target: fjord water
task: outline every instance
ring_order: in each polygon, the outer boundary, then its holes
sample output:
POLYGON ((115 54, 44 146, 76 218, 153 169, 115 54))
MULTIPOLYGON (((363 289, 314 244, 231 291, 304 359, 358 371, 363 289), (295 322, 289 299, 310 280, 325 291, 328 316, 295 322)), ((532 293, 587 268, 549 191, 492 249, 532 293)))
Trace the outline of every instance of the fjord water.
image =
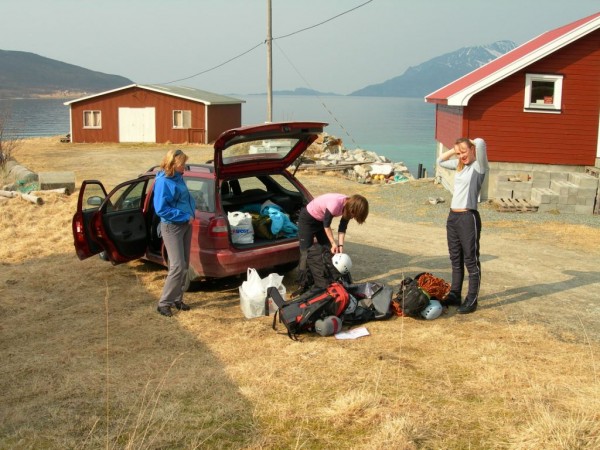
MULTIPOLYGON (((373 151, 395 162, 404 162, 413 175, 417 175, 417 165, 422 164, 429 174, 433 174, 435 153, 434 128, 434 106, 424 102, 422 98, 329 96, 297 96, 275 95, 273 99, 273 121, 322 121, 330 124, 325 130, 331 135, 343 139, 344 147, 348 149, 360 148, 373 151)), ((10 120, 5 130, 6 135, 16 134, 21 137, 52 136, 64 135, 69 132, 69 107, 64 105, 65 99, 54 99, 40 100, 20 99, 18 100, 0 100, 0 113, 8 111, 10 120)), ((267 119, 266 108, 267 101, 265 95, 251 95, 247 96, 231 95, 245 101, 242 107, 242 121, 243 125, 262 123, 267 119)))

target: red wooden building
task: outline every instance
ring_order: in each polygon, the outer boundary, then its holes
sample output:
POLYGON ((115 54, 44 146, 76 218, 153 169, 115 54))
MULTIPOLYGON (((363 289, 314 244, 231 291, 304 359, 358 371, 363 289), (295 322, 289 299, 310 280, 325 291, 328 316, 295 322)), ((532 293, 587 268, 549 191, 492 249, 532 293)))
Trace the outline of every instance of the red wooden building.
POLYGON ((241 105, 245 101, 192 88, 160 85, 141 85, 133 84, 116 89, 73 100, 65 103, 70 109, 70 128, 71 142, 119 142, 184 143, 208 143, 213 141, 225 130, 241 126, 241 105))
MULTIPOLYGON (((456 139, 463 136, 484 138, 487 143, 490 172, 489 180, 482 193, 483 198, 494 197, 498 175, 510 171, 531 173, 535 171, 558 172, 582 172, 600 166, 600 12, 540 35, 425 97, 425 101, 436 104, 436 123, 435 136, 438 143, 438 154, 451 147, 456 139)), ((447 187, 452 184, 448 174, 441 170, 441 175, 447 187)))

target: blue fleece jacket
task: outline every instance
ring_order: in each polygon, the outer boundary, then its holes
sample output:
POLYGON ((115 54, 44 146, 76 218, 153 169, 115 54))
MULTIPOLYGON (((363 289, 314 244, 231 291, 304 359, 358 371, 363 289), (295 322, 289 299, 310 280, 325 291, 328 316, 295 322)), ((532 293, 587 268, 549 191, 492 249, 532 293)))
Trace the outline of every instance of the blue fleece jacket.
POLYGON ((161 218, 161 222, 172 223, 181 223, 188 222, 195 214, 195 200, 190 194, 181 173, 177 172, 171 177, 166 176, 163 170, 156 174, 156 180, 154 186, 154 206, 156 214, 161 218))

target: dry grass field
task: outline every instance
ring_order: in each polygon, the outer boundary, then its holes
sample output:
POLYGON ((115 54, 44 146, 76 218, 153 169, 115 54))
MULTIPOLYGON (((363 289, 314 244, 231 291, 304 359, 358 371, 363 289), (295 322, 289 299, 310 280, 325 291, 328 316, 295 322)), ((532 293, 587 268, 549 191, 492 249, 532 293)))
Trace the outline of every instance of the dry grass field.
MULTIPOLYGON (((345 341, 308 334, 298 343, 271 328, 272 318, 245 319, 240 311, 238 288, 241 278, 199 283, 185 298, 193 309, 165 319, 154 311, 166 274, 165 269, 139 261, 115 267, 96 258, 78 261, 73 248, 71 222, 78 192, 70 196, 46 193, 41 207, 16 198, 0 202, 0 406, 0 448, 147 449, 239 448, 248 449, 600 449, 600 236, 597 228, 551 223, 540 225, 543 233, 528 233, 523 225, 511 226, 510 219, 482 237, 483 282, 480 309, 474 314, 459 317, 452 309, 434 322, 400 318, 365 324, 371 336, 345 341)), ((354 263, 353 278, 397 284, 403 275, 429 271, 445 278, 450 277, 444 227, 430 222, 424 212, 421 224, 388 217, 375 208, 364 226, 350 225, 346 242, 354 263)), ((73 170, 78 184, 85 178, 99 179, 111 187, 159 163, 167 145, 104 145, 60 144, 57 137, 26 141, 13 156, 34 172, 73 170)), ((380 186, 356 185, 344 179, 300 173, 299 178, 315 194, 331 191, 365 193, 374 205, 393 196, 399 209, 410 200, 411 184, 389 186, 384 196, 380 186)), ((213 158, 209 147, 182 146, 194 163, 213 158)), ((293 286, 293 273, 283 279, 289 291, 293 286)))

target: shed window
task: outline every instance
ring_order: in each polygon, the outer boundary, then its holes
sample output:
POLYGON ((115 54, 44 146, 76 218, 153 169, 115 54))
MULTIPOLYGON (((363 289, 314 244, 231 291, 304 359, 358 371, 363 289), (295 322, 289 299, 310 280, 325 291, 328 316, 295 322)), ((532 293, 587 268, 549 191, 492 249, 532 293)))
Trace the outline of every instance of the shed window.
POLYGON ((83 112, 83 124, 84 128, 101 128, 102 123, 101 122, 101 111, 97 110, 87 110, 83 112))
POLYGON ((561 109, 562 93, 563 76, 557 75, 527 74, 526 79, 524 107, 526 111, 533 112, 545 112, 560 113, 561 109))
POLYGON ((187 129, 191 127, 191 110, 173 110, 173 128, 187 129))

